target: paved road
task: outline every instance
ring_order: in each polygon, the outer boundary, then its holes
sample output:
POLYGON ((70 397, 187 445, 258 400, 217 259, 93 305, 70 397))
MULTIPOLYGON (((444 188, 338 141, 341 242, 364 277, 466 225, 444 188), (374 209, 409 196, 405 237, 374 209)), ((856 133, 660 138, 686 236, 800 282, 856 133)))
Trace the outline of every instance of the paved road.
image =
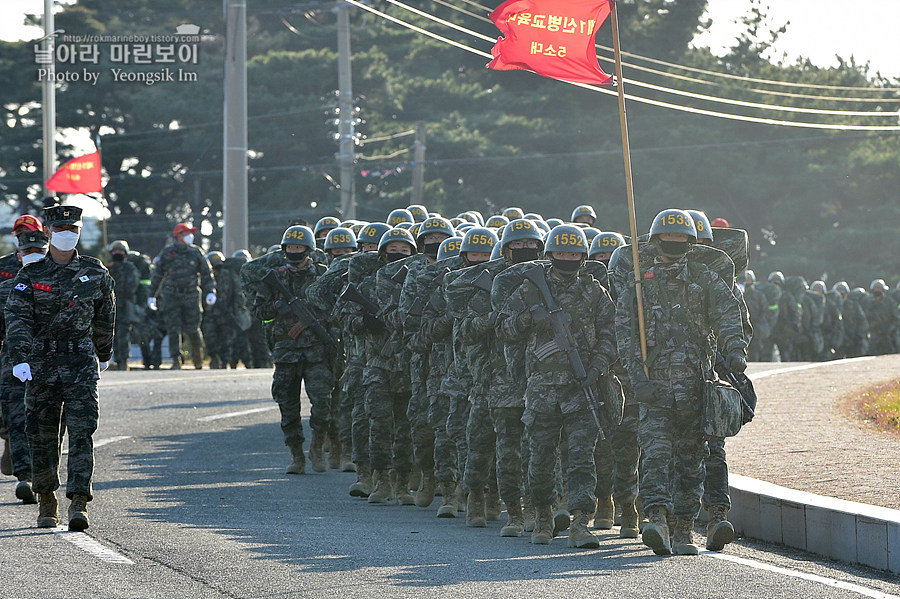
POLYGON ((269 398, 270 371, 136 372, 105 373, 101 386, 101 425, 96 437, 95 501, 90 504, 92 525, 85 534, 34 529, 37 507, 14 504, 12 479, 0 481, 0 598, 248 598, 341 597, 347 599, 385 597, 566 597, 751 597, 900 597, 900 578, 830 562, 771 546, 738 541, 722 556, 656 558, 638 542, 606 534, 599 550, 567 550, 564 537, 548 547, 534 547, 524 539, 499 538, 499 522, 479 530, 467 529, 461 520, 435 519, 433 509, 369 505, 345 493, 355 475, 333 471, 290 478, 282 473, 289 459, 280 438, 277 411, 269 398))

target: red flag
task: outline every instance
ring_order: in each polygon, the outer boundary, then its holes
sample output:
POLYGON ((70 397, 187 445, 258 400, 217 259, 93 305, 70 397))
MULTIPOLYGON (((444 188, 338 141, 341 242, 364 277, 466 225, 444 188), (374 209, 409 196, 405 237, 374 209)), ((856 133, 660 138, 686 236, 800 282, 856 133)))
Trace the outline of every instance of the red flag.
POLYGON ((68 161, 46 181, 45 186, 49 189, 63 193, 81 193, 102 192, 100 152, 94 152, 68 161))
POLYGON ((610 0, 507 0, 490 14, 490 18, 503 34, 492 49, 493 60, 486 67, 497 70, 530 70, 542 76, 575 82, 594 84, 612 84, 612 78, 601 70, 598 64, 594 39, 597 32, 610 13, 610 0))

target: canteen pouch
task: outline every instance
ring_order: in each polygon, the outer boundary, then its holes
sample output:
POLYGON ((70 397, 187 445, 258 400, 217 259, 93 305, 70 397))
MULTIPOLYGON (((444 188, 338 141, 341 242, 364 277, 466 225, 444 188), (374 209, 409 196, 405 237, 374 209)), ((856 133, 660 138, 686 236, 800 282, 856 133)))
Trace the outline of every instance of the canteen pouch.
POLYGON ((743 413, 742 398, 740 392, 727 382, 720 380, 705 380, 703 386, 703 431, 706 436, 721 438, 734 436, 741 430, 743 413))

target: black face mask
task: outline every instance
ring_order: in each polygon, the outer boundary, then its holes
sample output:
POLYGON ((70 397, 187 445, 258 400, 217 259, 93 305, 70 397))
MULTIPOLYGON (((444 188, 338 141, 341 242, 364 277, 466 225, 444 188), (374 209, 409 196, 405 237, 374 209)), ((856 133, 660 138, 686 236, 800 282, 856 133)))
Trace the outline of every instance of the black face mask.
POLYGON ((309 255, 309 251, 297 252, 287 252, 286 250, 285 254, 287 261, 293 264, 297 264, 303 262, 304 259, 309 255))
POLYGON ((435 243, 425 243, 423 246, 423 253, 428 256, 432 258, 436 258, 441 242, 435 243))
POLYGON ((471 265, 480 264, 487 262, 489 260, 472 260, 467 256, 464 258, 467 265, 471 265))
POLYGON ((668 258, 673 259, 678 259, 682 257, 686 254, 689 245, 687 241, 663 241, 661 240, 658 242, 661 253, 668 258))
POLYGON ((384 252, 388 262, 392 262, 403 259, 408 257, 410 255, 400 252, 384 252))
POLYGON ((510 248, 512 262, 517 264, 522 262, 531 261, 539 259, 540 254, 540 250, 536 248, 510 248))
POLYGON ((874 293, 873 291, 873 296, 877 299, 881 299, 884 295, 885 294, 881 291, 875 291, 874 293))
POLYGON ((553 269, 563 276, 572 276, 576 274, 583 264, 583 259, 575 260, 568 260, 558 259, 551 256, 550 261, 553 269))
POLYGON ((316 238, 315 243, 316 247, 321 250, 324 250, 325 238, 316 238))
POLYGON ((111 255, 114 262, 124 262, 125 260, 125 255, 120 253, 115 253, 111 255))

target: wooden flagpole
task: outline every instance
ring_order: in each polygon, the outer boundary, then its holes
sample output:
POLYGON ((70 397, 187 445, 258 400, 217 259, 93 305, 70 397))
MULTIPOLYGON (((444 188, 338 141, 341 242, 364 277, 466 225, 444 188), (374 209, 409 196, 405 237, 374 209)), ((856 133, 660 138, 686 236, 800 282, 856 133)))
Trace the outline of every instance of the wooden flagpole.
POLYGON ((626 189, 629 213, 632 255, 634 265, 635 291, 641 353, 646 374, 648 369, 646 364, 647 354, 647 347, 643 307, 642 286, 638 248, 638 244, 630 151, 625 104, 624 85, 619 40, 616 0, 609 0, 612 29, 615 66, 616 85, 618 94, 619 109, 626 181, 626 189))

